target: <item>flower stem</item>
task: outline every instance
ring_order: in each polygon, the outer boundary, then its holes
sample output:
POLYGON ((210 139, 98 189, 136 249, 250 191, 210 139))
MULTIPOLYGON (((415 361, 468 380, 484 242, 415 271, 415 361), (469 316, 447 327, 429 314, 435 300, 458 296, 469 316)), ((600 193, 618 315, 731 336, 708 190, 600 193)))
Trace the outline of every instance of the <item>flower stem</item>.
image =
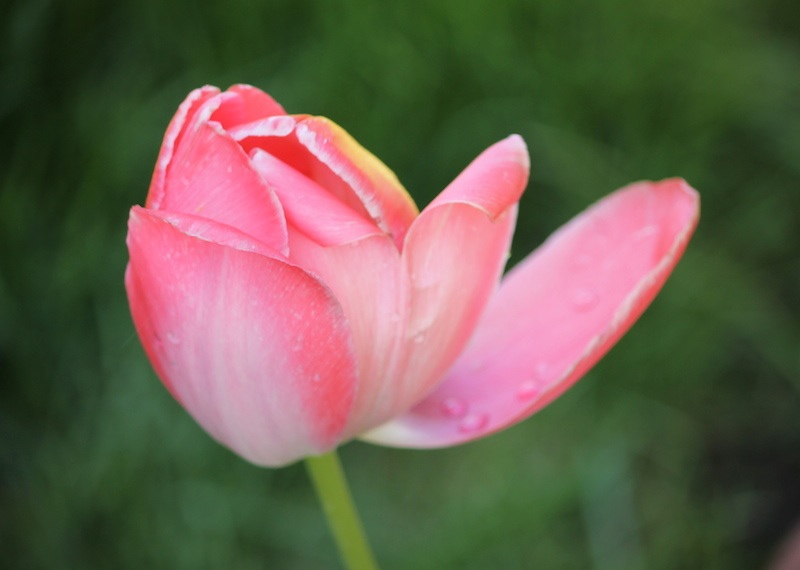
POLYGON ((377 570, 377 565, 368 542, 359 516, 354 504, 337 454, 335 450, 326 455, 306 458, 306 465, 338 547, 341 559, 348 570, 377 570))

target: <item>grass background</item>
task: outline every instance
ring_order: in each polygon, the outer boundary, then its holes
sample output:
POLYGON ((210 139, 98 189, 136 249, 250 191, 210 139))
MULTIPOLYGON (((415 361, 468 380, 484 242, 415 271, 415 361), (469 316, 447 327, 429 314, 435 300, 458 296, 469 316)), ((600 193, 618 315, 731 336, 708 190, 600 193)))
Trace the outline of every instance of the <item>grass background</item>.
POLYGON ((122 284, 127 210, 144 199, 163 130, 185 93, 202 84, 252 83, 271 93, 290 111, 331 116, 391 167, 423 206, 483 148, 514 131, 526 137, 532 157, 532 179, 521 206, 513 263, 574 214, 611 190, 633 180, 681 175, 702 192, 703 215, 696 237, 662 294, 633 330, 580 384, 539 415, 505 432, 460 448, 429 452, 391 450, 354 442, 341 448, 342 458, 376 551, 385 568, 742 569, 763 568, 800 516, 800 12, 794 0, 537 1, 269 2, 238 0, 200 2, 11 0, 0 7, 0 566, 11 568, 336 568, 337 555, 301 464, 276 471, 254 468, 211 441, 158 383, 134 335, 122 284))

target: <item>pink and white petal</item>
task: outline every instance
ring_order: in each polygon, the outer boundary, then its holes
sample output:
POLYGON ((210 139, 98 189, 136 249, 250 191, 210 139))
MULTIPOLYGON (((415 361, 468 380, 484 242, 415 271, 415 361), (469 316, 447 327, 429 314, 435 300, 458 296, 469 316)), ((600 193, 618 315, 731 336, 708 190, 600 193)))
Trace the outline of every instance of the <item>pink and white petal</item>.
POLYGON ((195 114, 207 101, 220 93, 218 88, 211 86, 205 86, 192 91, 181 104, 169 124, 160 149, 147 198, 147 206, 151 208, 157 208, 163 196, 167 168, 172 159, 175 149, 178 144, 187 124, 191 122, 195 114))
POLYGON ((529 164, 526 146, 520 137, 512 136, 492 146, 482 153, 420 214, 407 235, 402 256, 408 280, 405 349, 386 389, 397 413, 407 409, 432 390, 466 345, 490 297, 494 292, 506 261, 516 219, 516 204, 527 183, 529 164))
POLYGON ((134 208, 131 212, 127 241, 130 257, 125 279, 134 323, 151 362, 168 390, 213 437, 253 463, 270 466, 283 465, 336 447, 349 418, 357 385, 355 363, 350 336, 341 308, 326 287, 300 269, 270 255, 268 247, 238 231, 210 221, 177 214, 134 208))
POLYGON ((416 204, 391 170, 376 157, 364 148, 343 129, 331 120, 323 117, 308 117, 296 126, 297 141, 316 159, 308 163, 309 172, 303 172, 351 206, 354 198, 382 230, 392 236, 398 248, 402 246, 404 236, 418 214, 416 204))
POLYGON ((286 217, 287 223, 322 246, 331 246, 356 241, 371 235, 384 235, 381 231, 368 219, 335 198, 323 188, 284 162, 260 149, 254 149, 252 153, 252 164, 281 202, 286 217))
POLYGON ((527 184, 530 166, 529 156, 525 142, 519 135, 512 135, 486 149, 443 191, 429 204, 428 209, 447 203, 465 203, 473 205, 481 209, 492 219, 504 212, 512 205, 518 202, 527 184))
POLYGON ((216 111, 211 115, 211 120, 216 121, 226 130, 235 126, 276 115, 280 116, 286 114, 282 106, 275 101, 272 97, 259 89, 248 85, 238 84, 229 88, 226 93, 234 96, 226 98, 216 111))
POLYGON ((263 242, 276 250, 286 253, 288 244, 284 214, 280 201, 252 165, 249 158, 234 140, 230 137, 214 122, 203 121, 190 127, 185 133, 167 172, 166 189, 158 209, 206 217, 235 228, 263 242))
POLYGON ((406 316, 405 281, 399 253, 390 237, 382 233, 369 235, 360 240, 324 247, 290 225, 290 261, 301 266, 324 282, 332 291, 341 305, 350 328, 358 367, 359 387, 350 421, 344 435, 345 440, 369 427, 385 421, 398 413, 391 388, 391 380, 395 375, 403 344, 406 316))
POLYGON ((530 416, 564 392, 593 366, 633 324, 657 294, 684 251, 699 218, 699 196, 683 180, 673 179, 657 183, 643 182, 630 185, 605 198, 556 232, 540 248, 511 271, 490 303, 473 339, 435 392, 404 416, 365 435, 366 440, 393 446, 426 448, 456 445, 496 432, 530 416))
MULTIPOLYGON (((516 219, 516 205, 492 220, 481 210, 471 205, 455 203, 443 205, 423 212, 408 233, 402 261, 407 281, 406 294, 405 329, 397 331, 403 333, 402 352, 386 380, 383 397, 392 403, 392 415, 403 413, 431 391, 441 380, 443 375, 463 350, 496 287, 506 261, 516 219)), ((375 416, 375 422, 364 425, 364 429, 375 427, 381 418, 375 416)))

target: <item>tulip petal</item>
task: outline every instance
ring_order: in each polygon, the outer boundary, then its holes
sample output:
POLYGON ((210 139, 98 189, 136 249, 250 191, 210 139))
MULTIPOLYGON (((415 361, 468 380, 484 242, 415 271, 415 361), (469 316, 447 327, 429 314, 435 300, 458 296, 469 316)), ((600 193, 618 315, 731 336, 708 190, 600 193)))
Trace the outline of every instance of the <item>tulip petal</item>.
POLYGON ((356 241, 370 235, 384 234, 369 220, 332 196, 323 188, 287 164, 260 149, 253 149, 251 162, 280 201, 289 224, 322 246, 331 246, 356 241))
MULTIPOLYGON (((217 123, 206 121, 201 109, 196 123, 188 127, 184 133, 167 172, 165 191, 158 205, 158 209, 207 217, 236 228, 267 244, 274 249, 286 253, 288 245, 286 225, 282 207, 277 197, 254 168, 248 157, 235 141, 225 133, 217 123)), ((208 101, 211 113, 219 101, 208 101)))
POLYGON ((641 182, 617 191, 571 221, 508 274, 489 306, 466 350, 450 370, 442 383, 431 395, 404 416, 364 435, 368 441, 403 447, 437 447, 455 445, 493 433, 530 416, 564 392, 593 366, 633 324, 659 291, 685 249, 699 217, 699 197, 683 180, 672 179, 657 183, 641 182))
POLYGON ((418 214, 418 210, 413 200, 392 171, 376 157, 362 146, 337 124, 325 117, 309 117, 298 125, 296 131, 298 140, 326 169, 315 168, 314 178, 324 187, 334 187, 342 182, 353 192, 374 221, 380 228, 393 237, 399 248, 408 229, 418 214))
POLYGON ((279 259, 281 255, 245 234, 210 220, 181 214, 150 211, 136 207, 131 210, 128 238, 130 262, 126 272, 126 284, 134 323, 148 355, 165 386, 188 411, 215 438, 255 464, 274 466, 286 464, 310 454, 325 452, 337 444, 349 417, 356 388, 356 371, 349 331, 340 307, 328 289, 304 271, 279 259))
POLYGON ((298 115, 271 118, 237 126, 229 132, 247 152, 259 147, 315 182, 353 210, 372 220, 383 232, 390 234, 399 249, 402 245, 405 234, 418 213, 415 203, 390 169, 360 145, 343 129, 327 118, 298 115))
POLYGON ((211 116, 211 120, 216 121, 226 130, 235 126, 276 115, 286 115, 284 108, 270 96, 259 89, 248 85, 241 84, 230 87, 225 93, 227 96, 211 116))
POLYGON ((167 169, 171 161, 176 147, 179 142, 187 124, 191 122, 196 112, 211 98, 219 94, 219 89, 212 86, 205 86, 192 91, 181 104, 169 124, 162 143, 154 172, 152 178, 147 200, 147 208, 157 208, 163 196, 167 169))
POLYGON ((512 135, 486 149, 438 196, 433 200, 426 211, 442 204, 465 203, 480 209, 492 220, 518 202, 527 184, 530 166, 528 151, 524 140, 518 135, 512 135))
POLYGON ((521 138, 515 135, 490 147, 474 160, 420 215, 409 230, 402 254, 403 262, 408 281, 405 339, 406 352, 398 366, 397 376, 386 389, 395 405, 395 415, 407 409, 432 390, 465 347, 490 297, 495 290, 507 259, 517 213, 516 205, 527 183, 529 164, 527 150, 521 138))
POLYGON ((404 277, 399 253, 390 237, 382 233, 367 236, 357 241, 324 247, 290 225, 290 242, 291 260, 320 278, 333 292, 342 307, 351 332, 358 368, 359 387, 351 418, 343 439, 354 436, 367 428, 384 422, 399 412, 392 390, 387 389, 396 375, 400 350, 404 346, 406 311, 404 277))
MULTIPOLYGON (((516 219, 517 208, 513 206, 492 221, 480 210, 464 204, 450 204, 424 212, 408 233, 402 262, 407 282, 405 324, 402 334, 404 350, 385 388, 384 398, 393 403, 392 416, 402 413, 432 390, 465 347, 491 295, 495 291, 507 257, 516 219)), ((367 428, 379 425, 377 415, 367 428)))

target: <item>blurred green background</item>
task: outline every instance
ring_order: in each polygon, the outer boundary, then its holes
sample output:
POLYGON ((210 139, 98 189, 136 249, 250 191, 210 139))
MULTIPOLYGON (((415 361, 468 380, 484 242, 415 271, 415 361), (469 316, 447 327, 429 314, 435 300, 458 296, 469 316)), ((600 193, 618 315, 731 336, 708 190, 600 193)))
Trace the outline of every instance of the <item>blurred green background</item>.
POLYGON ((250 82, 273 94, 289 111, 331 116, 391 167, 423 206, 483 148, 514 131, 523 135, 530 147, 533 177, 522 203, 513 263, 579 210, 613 189, 634 180, 683 176, 702 193, 703 214, 696 238, 659 298, 627 337, 575 388, 537 416, 499 435, 458 448, 431 452, 395 450, 351 442, 340 453, 378 557, 386 568, 745 569, 766 567, 784 536, 800 521, 800 13, 796 0, 537 1, 257 2, 250 0, 174 3, 151 0, 13 0, 0 7, 0 468, 0 567, 28 569, 93 568, 336 568, 338 558, 302 465, 272 471, 252 467, 212 441, 171 398, 155 377, 133 332, 122 283, 128 208, 143 202, 164 129, 181 100, 196 85, 250 82))

